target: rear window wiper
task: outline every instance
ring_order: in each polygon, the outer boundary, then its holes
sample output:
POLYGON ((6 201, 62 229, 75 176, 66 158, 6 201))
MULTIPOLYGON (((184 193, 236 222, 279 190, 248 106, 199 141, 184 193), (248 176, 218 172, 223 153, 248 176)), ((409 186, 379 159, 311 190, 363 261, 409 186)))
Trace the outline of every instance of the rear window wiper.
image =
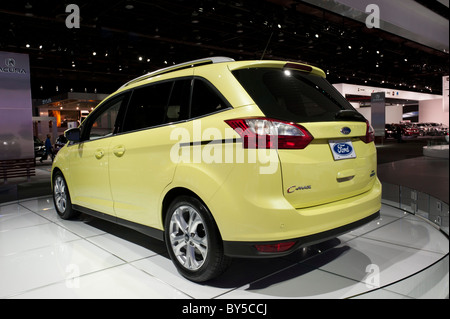
POLYGON ((354 120, 364 122, 366 121, 365 117, 355 110, 350 110, 346 109, 348 110, 341 110, 335 114, 335 119, 338 120, 354 120))

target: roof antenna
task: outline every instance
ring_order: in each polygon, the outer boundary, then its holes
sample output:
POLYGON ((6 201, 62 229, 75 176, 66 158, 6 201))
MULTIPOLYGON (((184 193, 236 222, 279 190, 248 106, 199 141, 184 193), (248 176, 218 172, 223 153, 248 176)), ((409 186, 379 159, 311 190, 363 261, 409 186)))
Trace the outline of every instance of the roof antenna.
POLYGON ((273 35, 273 31, 272 31, 268 41, 265 48, 263 52, 260 60, 263 60, 264 56, 271 41, 273 35))

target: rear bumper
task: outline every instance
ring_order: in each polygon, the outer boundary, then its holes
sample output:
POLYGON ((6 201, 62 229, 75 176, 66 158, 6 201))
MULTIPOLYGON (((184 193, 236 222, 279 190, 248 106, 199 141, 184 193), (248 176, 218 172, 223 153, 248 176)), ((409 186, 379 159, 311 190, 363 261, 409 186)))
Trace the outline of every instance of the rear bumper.
POLYGON ((346 225, 322 232, 302 237, 279 241, 259 242, 226 241, 223 242, 225 255, 232 257, 251 258, 264 258, 285 256, 290 254, 301 248, 312 245, 337 237, 362 226, 373 220, 379 218, 380 214, 379 211, 371 215, 346 225), (296 242, 292 247, 285 251, 279 252, 261 252, 255 247, 258 245, 274 245, 289 242, 296 242))

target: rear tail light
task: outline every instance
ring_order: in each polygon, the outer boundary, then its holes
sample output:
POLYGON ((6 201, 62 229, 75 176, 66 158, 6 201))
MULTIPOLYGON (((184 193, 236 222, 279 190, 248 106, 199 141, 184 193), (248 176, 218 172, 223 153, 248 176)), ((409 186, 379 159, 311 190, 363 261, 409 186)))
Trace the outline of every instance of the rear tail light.
POLYGON ((293 247, 296 242, 294 241, 292 242, 285 242, 273 244, 267 244, 255 245, 255 248, 260 252, 272 253, 279 252, 284 252, 288 250, 293 247))
POLYGON ((237 132, 243 140, 243 147, 249 149, 253 148, 268 149, 304 149, 313 139, 312 135, 307 130, 301 126, 293 123, 266 118, 248 118, 246 119, 240 119, 226 120, 225 122, 237 132))
POLYGON ((370 122, 366 121, 366 135, 361 137, 361 140, 366 143, 369 143, 374 141, 375 139, 374 131, 372 127, 369 123, 370 122))

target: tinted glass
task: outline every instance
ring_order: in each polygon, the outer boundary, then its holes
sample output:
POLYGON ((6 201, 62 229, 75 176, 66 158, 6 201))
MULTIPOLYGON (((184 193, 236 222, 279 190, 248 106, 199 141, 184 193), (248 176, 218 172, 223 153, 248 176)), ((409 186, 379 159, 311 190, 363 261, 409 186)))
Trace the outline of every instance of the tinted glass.
POLYGON ((161 125, 165 123, 166 110, 173 84, 173 82, 166 82, 164 83, 156 84, 135 89, 132 94, 125 118, 123 132, 130 131, 161 125))
POLYGON ((237 79, 246 90, 265 115, 268 117, 287 121, 300 122, 332 121, 337 120, 336 114, 340 111, 345 110, 355 110, 330 83, 325 79, 321 77, 294 70, 285 71, 281 69, 258 68, 233 71, 233 73, 237 79))
POLYGON ((192 80, 179 80, 174 83, 171 94, 170 98, 165 115, 165 123, 175 122, 187 119, 189 115, 189 102, 191 83, 192 80))
POLYGON ((191 108, 191 117, 193 118, 201 116, 220 111, 229 107, 228 104, 212 86, 202 80, 196 79, 194 82, 192 99, 191 108))
POLYGON ((102 106, 100 110, 96 112, 86 125, 86 132, 84 136, 88 139, 92 140, 112 135, 116 130, 116 122, 119 112, 121 106, 125 96, 122 96, 114 99, 102 106))

